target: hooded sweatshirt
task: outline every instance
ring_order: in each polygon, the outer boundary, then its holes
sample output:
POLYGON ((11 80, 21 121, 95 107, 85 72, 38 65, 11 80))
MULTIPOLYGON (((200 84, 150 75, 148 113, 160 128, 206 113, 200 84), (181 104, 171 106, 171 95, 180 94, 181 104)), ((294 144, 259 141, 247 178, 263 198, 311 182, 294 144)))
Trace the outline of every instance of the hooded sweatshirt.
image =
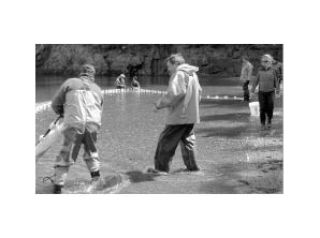
POLYGON ((175 72, 171 76, 169 81, 169 85, 167 89, 167 94, 161 98, 159 106, 161 108, 168 107, 168 114, 166 124, 168 125, 191 124, 198 123, 200 122, 199 107, 200 98, 202 89, 199 83, 197 73, 199 69, 197 67, 186 64, 182 64, 177 67, 175 72))

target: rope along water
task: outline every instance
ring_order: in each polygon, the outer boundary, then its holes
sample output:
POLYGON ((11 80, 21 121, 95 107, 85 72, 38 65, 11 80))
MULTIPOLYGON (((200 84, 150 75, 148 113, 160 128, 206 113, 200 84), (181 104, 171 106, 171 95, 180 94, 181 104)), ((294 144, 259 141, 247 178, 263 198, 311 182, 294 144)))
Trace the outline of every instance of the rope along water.
MULTIPOLYGON (((133 93, 152 94, 157 94, 162 95, 166 94, 166 91, 143 89, 136 90, 128 89, 108 89, 106 90, 102 90, 103 95, 108 94, 112 94, 129 93, 133 93)), ((204 99, 215 100, 243 100, 243 98, 242 97, 232 96, 219 96, 217 95, 213 96, 207 95, 203 97, 204 99)), ((46 110, 50 108, 51 102, 52 101, 47 101, 45 102, 37 103, 36 106, 36 114, 37 114, 46 110)))

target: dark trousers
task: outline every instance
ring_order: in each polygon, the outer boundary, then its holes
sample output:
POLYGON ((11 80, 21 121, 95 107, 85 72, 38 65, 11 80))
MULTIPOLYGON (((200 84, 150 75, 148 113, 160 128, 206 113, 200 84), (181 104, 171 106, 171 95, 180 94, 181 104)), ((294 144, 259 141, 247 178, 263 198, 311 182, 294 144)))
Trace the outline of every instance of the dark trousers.
POLYGON ((259 95, 260 113, 260 120, 262 125, 265 125, 266 120, 266 116, 267 114, 268 122, 269 123, 271 123, 272 117, 273 117, 274 103, 275 94, 274 91, 268 92, 261 92, 260 90, 259 95))
POLYGON ((250 81, 245 81, 243 85, 244 99, 244 101, 249 101, 250 96, 249 95, 249 90, 248 86, 250 81))
POLYGON ((199 170, 195 160, 196 147, 195 142, 195 136, 193 130, 194 124, 185 124, 183 125, 167 125, 164 130, 160 135, 155 155, 155 169, 162 171, 169 172, 169 167, 178 145, 180 143, 181 150, 184 163, 189 171, 194 171, 199 170))
POLYGON ((84 145, 84 150, 87 155, 87 157, 90 156, 91 153, 97 152, 96 144, 97 142, 97 132, 91 132, 91 133, 86 129, 84 133, 82 134, 77 134, 72 153, 72 158, 75 162, 76 160, 82 144, 84 145))

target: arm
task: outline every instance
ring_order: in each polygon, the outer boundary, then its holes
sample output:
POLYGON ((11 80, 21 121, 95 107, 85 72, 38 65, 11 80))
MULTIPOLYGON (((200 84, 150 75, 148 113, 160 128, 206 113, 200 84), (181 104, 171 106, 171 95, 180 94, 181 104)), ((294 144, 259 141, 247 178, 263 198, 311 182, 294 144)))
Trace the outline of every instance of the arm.
POLYGON ((280 81, 279 76, 276 71, 275 69, 273 72, 274 79, 274 83, 276 91, 276 93, 279 93, 280 89, 279 79, 280 81))
POLYGON ((254 80, 252 86, 251 93, 254 93, 257 85, 259 84, 260 76, 259 72, 258 72, 256 80, 254 80))
POLYGON ((64 111, 63 104, 64 106, 65 101, 65 97, 67 89, 66 84, 67 83, 64 83, 57 92, 52 100, 51 106, 54 112, 59 115, 63 115, 64 111))
POLYGON ((167 94, 160 99, 156 104, 156 108, 159 109, 167 107, 173 107, 181 100, 185 97, 186 93, 186 84, 185 82, 183 73, 177 73, 171 81, 167 90, 167 94))
POLYGON ((253 70, 253 66, 251 64, 250 67, 248 69, 248 80, 251 81, 251 78, 253 70))

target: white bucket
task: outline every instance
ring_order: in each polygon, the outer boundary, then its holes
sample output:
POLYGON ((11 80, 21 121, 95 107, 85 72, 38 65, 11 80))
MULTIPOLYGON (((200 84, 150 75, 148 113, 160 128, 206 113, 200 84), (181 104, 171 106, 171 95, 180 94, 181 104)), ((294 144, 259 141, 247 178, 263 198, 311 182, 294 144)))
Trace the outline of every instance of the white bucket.
POLYGON ((250 112, 251 116, 255 116, 255 117, 259 116, 260 112, 260 109, 259 102, 255 101, 257 102, 250 102, 249 104, 250 112))

